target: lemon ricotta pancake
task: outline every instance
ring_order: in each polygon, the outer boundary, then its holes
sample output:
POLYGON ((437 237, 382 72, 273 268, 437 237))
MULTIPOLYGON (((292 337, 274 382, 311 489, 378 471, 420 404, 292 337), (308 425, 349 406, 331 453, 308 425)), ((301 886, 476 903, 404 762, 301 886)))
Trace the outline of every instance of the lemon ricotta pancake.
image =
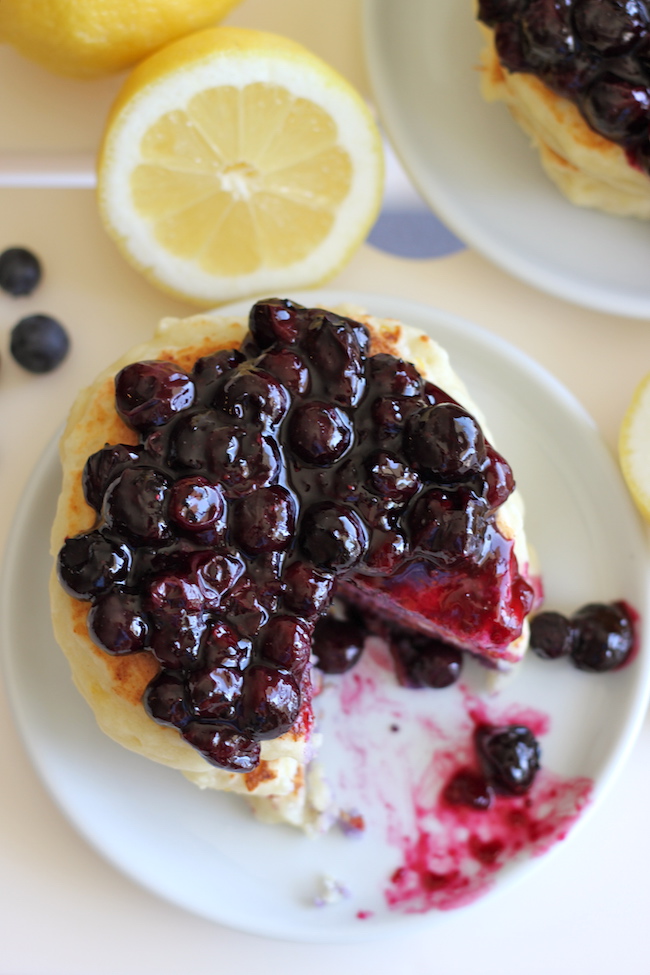
MULTIPOLYGON (((534 588, 521 501, 509 466, 494 447, 483 417, 439 345, 423 333, 398 321, 374 319, 359 309, 308 309, 286 299, 267 299, 253 305, 248 322, 213 314, 163 320, 151 341, 132 350, 78 396, 61 441, 63 484, 52 534, 52 608, 56 637, 69 661, 75 683, 92 708, 103 731, 129 749, 179 770, 199 786, 242 793, 266 816, 305 826, 324 821, 329 798, 313 762, 318 746, 311 702, 318 670, 339 674, 358 659, 324 636, 333 599, 356 619, 379 620, 386 634, 412 635, 414 646, 447 661, 471 652, 493 668, 511 668, 525 653, 534 588)), ((428 684, 416 649, 410 658, 396 661, 398 678, 407 684, 428 684)))
POLYGON ((572 203, 620 215, 650 219, 650 76, 645 55, 650 41, 648 8, 645 0, 571 0, 561 3, 551 0, 480 0, 478 7, 479 26, 485 41, 481 56, 481 90, 487 101, 503 101, 538 151, 545 172, 572 203))

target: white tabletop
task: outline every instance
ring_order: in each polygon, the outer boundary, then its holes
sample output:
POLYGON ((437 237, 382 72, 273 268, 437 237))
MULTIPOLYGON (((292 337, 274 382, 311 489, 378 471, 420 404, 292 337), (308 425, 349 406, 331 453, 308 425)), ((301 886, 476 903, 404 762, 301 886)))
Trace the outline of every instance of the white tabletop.
MULTIPOLYGON (((143 890, 110 867, 72 828, 43 788, 26 755, 0 683, 0 781, 0 975, 104 975, 146 975, 195 967, 207 972, 309 970, 313 975, 396 972, 502 975, 624 971, 628 975, 647 972, 647 874, 650 867, 650 773, 650 723, 646 722, 625 766, 597 810, 536 871, 498 896, 446 915, 428 930, 386 941, 349 946, 291 944, 244 935, 190 915, 143 890)), ((194 309, 158 293, 122 261, 100 225, 91 188, 0 188, 0 248, 21 244, 39 253, 46 269, 42 286, 28 299, 1 297, 0 442, 0 546, 4 544, 33 466, 58 429, 77 390, 124 350, 148 337, 160 316, 191 313, 194 309), (66 323, 72 338, 72 352, 60 368, 46 376, 32 376, 15 365, 8 352, 9 332, 16 319, 31 311, 49 312, 66 323)), ((366 243, 331 285, 341 289, 397 295, 452 311, 505 338, 537 360, 567 386, 593 416, 611 450, 634 384, 650 369, 650 323, 601 314, 564 303, 515 280, 466 247, 446 257, 412 259, 392 256, 366 243)), ((94 151, 117 80, 85 84, 53 78, 8 50, 0 50, 0 76, 9 95, 0 103, 0 170, 23 165, 26 159, 52 167, 52 151, 76 158, 82 171, 94 151)), ((339 68, 368 94, 361 53, 360 5, 354 0, 245 0, 228 21, 277 31, 303 41, 339 68)))

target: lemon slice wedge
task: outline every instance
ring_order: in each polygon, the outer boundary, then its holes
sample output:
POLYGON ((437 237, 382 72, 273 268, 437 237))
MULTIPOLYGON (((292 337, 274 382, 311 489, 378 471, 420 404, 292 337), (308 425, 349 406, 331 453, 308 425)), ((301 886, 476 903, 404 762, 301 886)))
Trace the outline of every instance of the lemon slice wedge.
POLYGON ((335 274, 364 239, 380 208, 383 184, 383 153, 380 135, 370 111, 358 92, 337 72, 297 43, 269 33, 221 26, 185 37, 149 57, 130 74, 109 116, 98 165, 99 206, 105 226, 127 259, 164 290, 206 306, 254 294, 275 293, 318 284, 335 274))
POLYGON ((624 478, 637 506, 645 518, 650 522, 650 372, 638 385, 623 419, 619 437, 619 459, 624 478))

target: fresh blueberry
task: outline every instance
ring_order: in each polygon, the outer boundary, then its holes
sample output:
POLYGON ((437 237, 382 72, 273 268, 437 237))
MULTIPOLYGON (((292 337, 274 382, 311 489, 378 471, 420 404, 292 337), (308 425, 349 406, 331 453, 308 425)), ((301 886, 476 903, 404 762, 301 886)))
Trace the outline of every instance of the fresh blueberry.
POLYGON ((40 281, 42 273, 39 259, 30 251, 21 247, 12 247, 0 254, 0 288, 16 297, 29 295, 34 291, 40 281))
POLYGON ((63 326, 56 319, 44 314, 34 314, 21 319, 12 329, 10 343, 11 354, 22 367, 33 373, 47 373, 59 365, 67 355, 69 348, 69 337, 63 326))

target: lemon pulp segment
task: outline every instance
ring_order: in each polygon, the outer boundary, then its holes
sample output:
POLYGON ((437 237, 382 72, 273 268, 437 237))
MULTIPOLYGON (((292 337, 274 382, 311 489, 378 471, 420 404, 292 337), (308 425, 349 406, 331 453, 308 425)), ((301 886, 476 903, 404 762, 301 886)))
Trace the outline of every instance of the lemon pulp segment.
POLYGON ((337 209, 351 188, 352 166, 348 153, 337 143, 337 128, 329 114, 306 98, 298 97, 276 84, 258 82, 239 87, 228 85, 203 90, 192 97, 185 108, 165 113, 144 134, 140 148, 141 160, 130 177, 134 209, 152 224, 153 233, 162 246, 176 256, 193 259, 205 272, 226 275, 251 273, 261 267, 271 268, 284 267, 302 259, 329 235, 337 209))

